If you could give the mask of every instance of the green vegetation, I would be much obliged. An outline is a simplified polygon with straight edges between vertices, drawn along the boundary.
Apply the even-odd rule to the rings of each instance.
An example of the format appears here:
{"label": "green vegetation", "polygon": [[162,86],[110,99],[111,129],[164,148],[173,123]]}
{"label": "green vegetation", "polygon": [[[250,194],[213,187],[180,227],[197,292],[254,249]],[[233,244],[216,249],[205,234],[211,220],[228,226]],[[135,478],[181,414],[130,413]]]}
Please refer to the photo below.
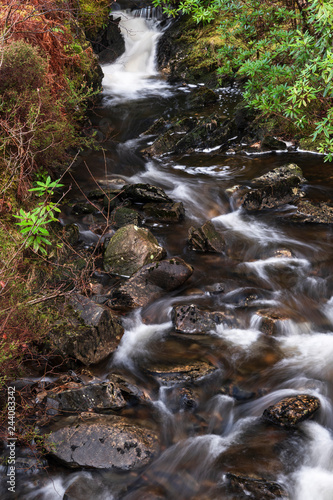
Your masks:
{"label": "green vegetation", "polygon": [[48,176],[45,181],[36,181],[36,187],[28,190],[37,192],[38,196],[43,197],[43,201],[37,204],[39,205],[31,211],[26,211],[21,208],[19,215],[14,215],[15,218],[20,219],[17,223],[20,227],[20,233],[25,236],[25,247],[31,246],[35,252],[39,251],[44,254],[48,254],[45,248],[45,245],[51,245],[49,230],[45,226],[52,222],[56,222],[55,212],[61,212],[56,203],[49,201],[48,197],[54,194],[54,188],[64,186],[57,181],[52,182],[50,176]]}
{"label": "green vegetation", "polygon": [[[312,138],[313,146],[320,152],[326,154],[326,160],[333,161],[333,57],[332,45],[333,37],[333,5],[331,0],[245,0],[216,0],[212,2],[192,0],[185,0],[165,9],[170,15],[190,14],[197,23],[211,22],[218,15],[222,20],[219,27],[223,46],[219,50],[220,64],[218,72],[222,78],[231,77],[240,79],[244,85],[244,98],[248,107],[256,111],[258,120],[262,123],[269,123],[274,132],[299,138]],[[163,4],[162,0],[155,0],[155,5]]]}

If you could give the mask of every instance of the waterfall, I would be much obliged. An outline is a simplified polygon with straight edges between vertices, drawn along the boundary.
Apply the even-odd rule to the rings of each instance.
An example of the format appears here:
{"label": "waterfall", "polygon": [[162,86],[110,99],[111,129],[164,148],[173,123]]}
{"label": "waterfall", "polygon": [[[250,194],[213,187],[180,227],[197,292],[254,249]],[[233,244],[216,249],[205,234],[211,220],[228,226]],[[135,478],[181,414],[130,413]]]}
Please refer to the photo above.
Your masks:
{"label": "waterfall", "polygon": [[161,34],[158,24],[159,11],[151,9],[142,9],[139,11],[116,11],[120,18],[119,26],[125,41],[125,52],[114,63],[102,66],[104,74],[103,84],[104,94],[114,104],[125,101],[143,98],[149,95],[160,95],[161,92],[167,92],[168,85],[158,77],[155,61],[157,42]]}

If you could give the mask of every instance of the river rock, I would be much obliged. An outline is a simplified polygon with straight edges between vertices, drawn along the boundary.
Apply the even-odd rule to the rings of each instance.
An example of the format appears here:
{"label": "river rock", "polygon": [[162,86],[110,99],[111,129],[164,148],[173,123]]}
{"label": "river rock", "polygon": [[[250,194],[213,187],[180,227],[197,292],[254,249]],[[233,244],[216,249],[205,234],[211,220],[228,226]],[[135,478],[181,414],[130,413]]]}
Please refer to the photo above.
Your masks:
{"label": "river rock", "polygon": [[104,269],[108,272],[124,276],[131,276],[143,266],[149,263],[161,260],[166,254],[165,250],[159,245],[156,239],[148,229],[144,228],[140,228],[133,224],[131,224],[121,228],[113,235],[108,244],[103,259]]}
{"label": "river rock", "polygon": [[132,423],[129,419],[110,415],[104,416],[92,416],[88,414],[83,414],[79,417],[68,417],[58,424],[59,428],[47,434],[44,441],[46,451],[69,468],[76,468],[113,469],[121,471],[134,470],[148,464],[159,451],[159,438],[155,431]]}
{"label": "river rock", "polygon": [[199,228],[190,227],[188,233],[188,242],[191,249],[198,251],[207,252],[222,253],[225,249],[225,241],[223,236],[216,230],[214,224],[210,221],[208,221]]}
{"label": "river rock", "polygon": [[293,427],[302,421],[311,418],[316,411],[320,408],[320,400],[316,397],[305,394],[303,395],[291,396],[283,399],[274,405],[271,406],[264,410],[263,419],[283,427]]}
{"label": "river rock", "polygon": [[208,117],[192,118],[185,118],[176,121],[169,126],[166,132],[156,138],[152,145],[145,149],[143,152],[148,155],[157,156],[167,153],[184,154],[190,153],[199,148],[211,148],[219,146],[228,148],[230,144],[228,141],[237,134],[234,122],[226,118],[215,113]]}
{"label": "river rock", "polygon": [[297,206],[296,212],[291,215],[286,217],[287,222],[305,223],[328,224],[333,224],[333,208],[332,204],[322,202],[318,204],[315,204],[310,201],[306,200],[300,200]]}
{"label": "river rock", "polygon": [[237,200],[246,210],[251,211],[274,208],[290,203],[295,203],[302,195],[301,186],[306,180],[303,176],[302,170],[296,164],[289,164],[284,166],[276,168],[263,175],[252,180],[250,190],[243,188],[237,189],[237,187],[229,189],[228,193],[233,193]]}
{"label": "river rock", "polygon": [[57,393],[51,391],[48,393],[47,408],[52,408],[53,411],[62,412],[72,412],[76,413],[92,409],[96,412],[106,410],[123,408],[127,404],[119,388],[111,381],[103,383],[90,384],[74,389],[65,390]]}
{"label": "river rock", "polygon": [[193,361],[185,365],[184,364],[176,365],[166,365],[162,364],[150,365],[143,370],[151,375],[162,385],[171,385],[181,383],[192,383],[196,382],[200,379],[212,374],[218,370],[215,367],[203,361]]}
{"label": "river rock", "polygon": [[280,333],[282,328],[283,323],[290,320],[290,318],[285,316],[282,314],[273,310],[260,310],[256,312],[256,315],[260,321],[259,330],[263,333],[267,335],[274,336]]}
{"label": "river rock", "polygon": [[185,215],[185,210],[182,202],[178,202],[174,203],[153,203],[145,204],[143,208],[147,216],[151,219],[161,222],[178,222],[184,219]]}
{"label": "river rock", "polygon": [[170,203],[173,201],[166,194],[163,189],[153,185],[140,183],[138,184],[132,184],[124,187],[124,192],[123,197],[127,198],[135,203]]}
{"label": "river rock", "polygon": [[152,301],[156,300],[168,292],[175,290],[180,286],[190,277],[193,272],[193,268],[187,264],[180,258],[176,257],[171,259],[163,260],[159,262],[146,265],[137,272],[125,283],[112,292],[111,299],[108,304],[114,308],[128,308],[143,307]]}
{"label": "river rock", "polygon": [[138,226],[141,221],[141,217],[137,211],[127,207],[117,207],[112,213],[110,217],[110,223],[117,228],[132,224]]}
{"label": "river rock", "polygon": [[256,500],[273,500],[277,498],[282,498],[286,499],[290,497],[288,494],[278,483],[256,478],[241,476],[236,474],[226,473],[226,478],[228,486],[228,490],[233,493],[240,495],[245,498]]}
{"label": "river rock", "polygon": [[94,477],[93,479],[89,476],[79,476],[74,480],[66,490],[62,499],[63,500],[90,500],[93,498],[107,498],[108,495],[103,485],[101,478]]}
{"label": "river rock", "polygon": [[190,305],[183,305],[174,307],[172,313],[175,329],[178,332],[189,334],[205,334],[212,330],[216,330],[216,326],[222,324],[229,326],[235,326],[236,320],[235,315],[228,311],[207,311],[200,309],[192,304]]}
{"label": "river rock", "polygon": [[74,358],[86,365],[90,365],[100,362],[112,353],[117,347],[124,332],[124,330],[120,323],[119,319],[113,315],[109,309],[101,305],[97,304],[88,298],[78,294],[72,296],[71,302],[72,308],[62,307],[63,318],[56,321],[49,334],[50,350],[63,356],[66,360]]}

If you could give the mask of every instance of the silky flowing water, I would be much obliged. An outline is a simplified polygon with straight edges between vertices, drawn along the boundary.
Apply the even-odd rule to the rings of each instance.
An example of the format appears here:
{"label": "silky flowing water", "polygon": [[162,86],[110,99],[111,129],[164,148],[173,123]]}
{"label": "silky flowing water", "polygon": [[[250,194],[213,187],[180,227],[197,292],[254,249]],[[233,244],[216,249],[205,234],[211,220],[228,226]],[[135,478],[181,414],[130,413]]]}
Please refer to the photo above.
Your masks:
{"label": "silky flowing water", "polygon": [[[140,153],[154,138],[141,134],[158,118],[190,113],[186,107],[186,95],[194,90],[194,85],[171,86],[158,74],[155,64],[156,45],[160,32],[157,20],[121,12],[121,24],[126,43],[126,52],[113,64],[104,66],[103,100],[92,117],[96,129],[112,131],[103,143],[104,153],[91,151],[81,158],[74,171],[75,179],[85,193],[96,187],[91,175],[99,182],[118,176],[130,183],[144,182],[162,187],[173,200],[184,202],[186,219],[178,224],[147,224],[170,257],[179,256],[195,268],[192,277],[179,289],[143,309],[126,315],[123,320],[125,333],[114,356],[94,373],[103,380],[114,371],[130,375],[134,383],[149,396],[151,402],[120,411],[135,422],[154,423],[161,437],[162,451],[142,472],[85,471],[73,472],[55,465],[45,474],[19,477],[17,498],[51,500],[62,499],[66,488],[80,475],[96,483],[94,500],[117,499],[236,499],[244,496],[225,492],[225,474],[230,471],[245,476],[257,475],[278,482],[287,490],[292,500],[331,500],[333,496],[333,420],[332,403],[333,357],[332,230],[329,226],[284,224],[279,216],[293,210],[292,206],[251,216],[230,203],[225,190],[236,184],[241,184],[276,167],[292,162],[300,165],[307,180],[306,191],[313,199],[327,201],[332,199],[333,187],[332,167],[320,156],[303,152],[284,152],[264,155],[222,154],[210,149],[179,156],[167,154],[157,159],[146,158]],[[185,335],[175,333],[171,319],[172,306],[190,303],[216,312],[223,306],[236,314],[240,324],[237,328],[221,325],[206,335]],[[180,385],[164,384],[146,371],[147,367],[162,363],[171,369],[205,361],[217,369],[193,387],[199,404],[190,411],[175,407],[175,395]],[[264,409],[286,396],[302,393],[317,396],[321,402],[321,409],[314,419],[300,424],[294,432],[268,426],[260,420]],[[197,227],[211,219],[228,241],[228,255],[197,253],[189,249],[186,240],[190,225]],[[240,97],[238,88],[219,88],[218,112],[229,116]],[[261,332],[259,310],[273,310],[281,317],[273,337]],[[77,222],[87,246],[95,240],[84,218],[64,215],[64,223]],[[279,250],[290,250],[292,258],[277,256]],[[235,387],[228,393],[220,390],[224,386]],[[217,293],[219,283],[224,285],[224,293]]]}

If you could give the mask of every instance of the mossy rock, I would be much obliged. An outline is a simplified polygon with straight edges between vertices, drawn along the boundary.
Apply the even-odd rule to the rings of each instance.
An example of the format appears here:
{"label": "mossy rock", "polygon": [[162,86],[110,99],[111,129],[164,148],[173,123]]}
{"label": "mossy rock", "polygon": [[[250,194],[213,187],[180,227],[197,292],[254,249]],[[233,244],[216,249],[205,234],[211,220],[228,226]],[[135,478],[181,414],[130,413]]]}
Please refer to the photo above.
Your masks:
{"label": "mossy rock", "polygon": [[103,262],[105,271],[124,276],[131,276],[143,266],[149,263],[161,260],[166,254],[164,248],[159,245],[156,239],[148,229],[140,228],[134,224],[130,224],[121,228],[113,235],[108,244],[105,253]]}

